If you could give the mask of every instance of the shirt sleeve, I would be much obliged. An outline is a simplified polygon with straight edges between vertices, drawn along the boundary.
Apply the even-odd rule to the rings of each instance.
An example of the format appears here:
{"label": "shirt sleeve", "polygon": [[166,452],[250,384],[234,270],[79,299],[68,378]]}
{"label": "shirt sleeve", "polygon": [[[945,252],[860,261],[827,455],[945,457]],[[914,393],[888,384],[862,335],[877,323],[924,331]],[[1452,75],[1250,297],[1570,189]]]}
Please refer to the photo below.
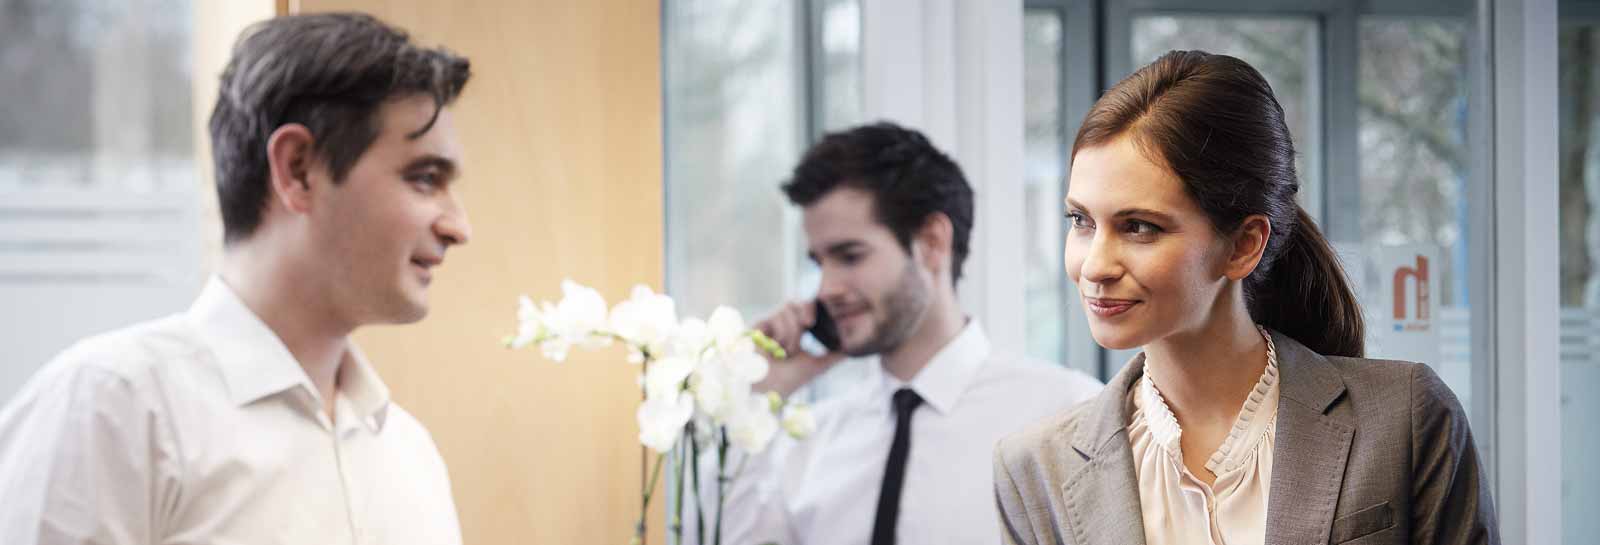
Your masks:
{"label": "shirt sleeve", "polygon": [[[784,468],[793,452],[794,442],[780,433],[767,449],[751,456],[731,448],[724,469],[730,479],[723,484],[722,497],[721,542],[728,545],[803,545],[789,518],[783,499]],[[702,452],[699,461],[699,508],[704,510],[705,539],[699,539],[696,500],[686,490],[683,511],[684,543],[713,543],[716,522],[718,461],[714,448],[712,452]]]}
{"label": "shirt sleeve", "polygon": [[125,378],[105,369],[58,360],[41,372],[0,413],[0,498],[5,498],[6,508],[0,512],[0,543],[11,545],[126,545],[159,543],[162,529],[157,519],[176,504],[171,467],[174,449],[169,434],[159,433],[160,419],[150,403]]}
{"label": "shirt sleeve", "polygon": [[1412,428],[1413,519],[1411,543],[1432,545],[1500,544],[1496,519],[1485,473],[1471,434],[1465,413],[1453,393],[1427,365],[1413,365],[1411,422]]}

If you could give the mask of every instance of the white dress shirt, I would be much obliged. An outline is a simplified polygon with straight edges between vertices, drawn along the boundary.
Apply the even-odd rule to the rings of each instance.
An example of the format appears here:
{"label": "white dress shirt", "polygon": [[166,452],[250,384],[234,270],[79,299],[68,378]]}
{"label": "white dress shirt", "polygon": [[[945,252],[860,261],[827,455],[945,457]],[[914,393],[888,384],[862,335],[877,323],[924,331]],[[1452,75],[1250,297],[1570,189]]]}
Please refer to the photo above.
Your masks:
{"label": "white dress shirt", "polygon": [[7,545],[126,544],[460,544],[461,537],[445,466],[429,433],[415,418],[390,401],[387,388],[354,346],[340,367],[335,417],[330,422],[319,394],[283,343],[219,278],[212,278],[188,312],[81,341],[45,366],[0,413],[0,542]]}
{"label": "white dress shirt", "polygon": [[1268,344],[1268,364],[1241,408],[1228,435],[1204,465],[1217,478],[1209,486],[1186,468],[1181,448],[1182,429],[1157,388],[1158,377],[1151,377],[1147,360],[1144,375],[1130,393],[1135,408],[1130,417],[1128,433],[1135,469],[1147,545],[1260,545],[1265,541],[1266,519],[1273,462],[1273,451],[1278,400],[1278,366],[1271,337],[1262,330]]}
{"label": "white dress shirt", "polygon": [[[781,434],[766,451],[750,459],[726,492],[723,520],[723,544],[754,545],[771,542],[787,545],[864,545],[870,542],[881,484],[897,421],[890,402],[895,390],[908,386],[925,400],[911,418],[910,448],[896,526],[897,542],[904,544],[998,544],[1000,529],[993,491],[993,451],[997,441],[1032,422],[1065,409],[1098,393],[1101,383],[1081,373],[1036,360],[993,354],[983,328],[974,320],[938,354],[906,385],[874,364],[862,384],[816,406],[817,429],[810,437],[798,441]],[[701,482],[708,512],[715,505],[714,460],[703,460]],[[686,542],[694,544],[694,517],[686,516]],[[733,456],[728,467],[737,468],[742,461]]]}

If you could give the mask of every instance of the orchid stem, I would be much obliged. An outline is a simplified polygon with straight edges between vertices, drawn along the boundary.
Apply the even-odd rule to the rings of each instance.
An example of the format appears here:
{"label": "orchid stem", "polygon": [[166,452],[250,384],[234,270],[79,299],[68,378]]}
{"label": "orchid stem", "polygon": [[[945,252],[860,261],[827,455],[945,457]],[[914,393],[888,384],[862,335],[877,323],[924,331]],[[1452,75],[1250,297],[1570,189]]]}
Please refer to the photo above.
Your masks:
{"label": "orchid stem", "polygon": [[688,426],[687,438],[691,451],[691,459],[689,460],[691,477],[689,481],[692,485],[695,500],[696,530],[697,541],[703,542],[705,534],[704,529],[704,513],[701,490],[699,484],[698,458],[699,454],[698,443],[694,438],[695,433],[694,424],[692,421]]}
{"label": "orchid stem", "polygon": [[642,492],[641,511],[636,525],[635,542],[643,544],[646,537],[646,524],[648,513],[648,508],[661,472],[662,467],[666,458],[666,454],[658,454],[647,486]]}
{"label": "orchid stem", "polygon": [[684,484],[684,462],[685,446],[681,443],[674,448],[675,453],[674,470],[675,491],[674,514],[672,520],[671,528],[674,538],[673,545],[681,545],[682,541],[683,527],[682,519]]}
{"label": "orchid stem", "polygon": [[718,448],[717,512],[715,524],[713,545],[721,545],[722,525],[724,498],[724,485],[727,479],[725,471],[726,460],[729,444],[725,429],[721,429],[717,435],[719,441]]}

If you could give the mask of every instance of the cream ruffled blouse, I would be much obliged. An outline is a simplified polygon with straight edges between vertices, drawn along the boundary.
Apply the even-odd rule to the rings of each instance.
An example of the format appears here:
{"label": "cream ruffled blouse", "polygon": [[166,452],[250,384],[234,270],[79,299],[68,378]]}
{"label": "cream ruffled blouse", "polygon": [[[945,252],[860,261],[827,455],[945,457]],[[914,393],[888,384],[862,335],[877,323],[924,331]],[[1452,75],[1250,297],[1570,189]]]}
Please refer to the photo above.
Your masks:
{"label": "cream ruffled blouse", "polygon": [[1268,345],[1267,367],[1244,403],[1228,436],[1208,459],[1205,467],[1217,476],[1213,486],[1194,476],[1184,465],[1180,442],[1182,430],[1157,388],[1147,361],[1142,379],[1130,392],[1134,406],[1129,428],[1129,436],[1135,468],[1147,545],[1201,544],[1224,545],[1254,545],[1263,544],[1273,461],[1273,450],[1278,399],[1278,364],[1272,339],[1265,329],[1258,326]]}

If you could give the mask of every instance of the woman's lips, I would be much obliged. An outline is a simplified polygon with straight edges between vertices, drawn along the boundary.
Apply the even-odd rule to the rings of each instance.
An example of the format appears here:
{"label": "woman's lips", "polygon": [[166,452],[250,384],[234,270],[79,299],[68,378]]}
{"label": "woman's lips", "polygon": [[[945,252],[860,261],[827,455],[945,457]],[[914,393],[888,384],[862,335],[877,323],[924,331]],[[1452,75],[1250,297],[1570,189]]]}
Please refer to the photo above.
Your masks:
{"label": "woman's lips", "polygon": [[1131,309],[1141,301],[1135,300],[1085,297],[1084,300],[1087,308],[1098,317],[1105,318],[1115,317],[1124,313]]}

